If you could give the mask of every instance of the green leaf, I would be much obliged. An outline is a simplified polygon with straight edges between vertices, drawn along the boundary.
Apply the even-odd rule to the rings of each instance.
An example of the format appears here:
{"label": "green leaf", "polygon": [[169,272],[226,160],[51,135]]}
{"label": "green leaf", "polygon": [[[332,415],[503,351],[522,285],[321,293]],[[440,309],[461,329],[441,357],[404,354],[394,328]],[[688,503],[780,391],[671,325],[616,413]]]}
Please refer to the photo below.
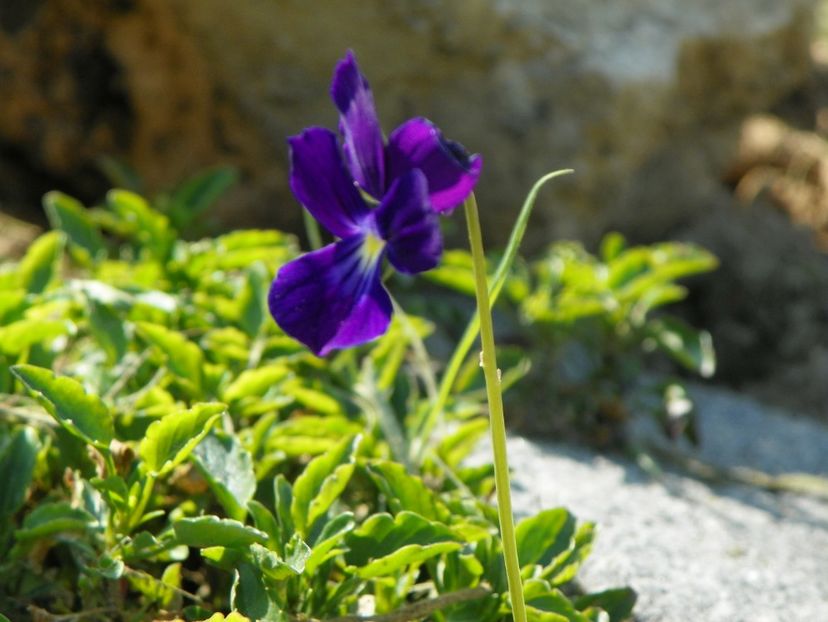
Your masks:
{"label": "green leaf", "polygon": [[[536,620],[540,622],[556,622],[560,620],[568,622],[590,622],[589,618],[582,612],[578,610],[575,606],[560,590],[556,589],[543,579],[534,578],[524,581],[524,595],[530,620]],[[551,618],[548,614],[552,614]]]}
{"label": "green leaf", "polygon": [[368,465],[367,469],[375,483],[384,496],[391,510],[396,513],[406,510],[413,512],[429,520],[440,520],[446,515],[447,511],[445,507],[438,503],[434,492],[427,488],[421,478],[410,474],[402,464],[388,461],[377,461]]}
{"label": "green leaf", "polygon": [[178,542],[185,545],[200,548],[219,546],[230,548],[245,548],[255,543],[262,544],[267,543],[267,534],[257,529],[232,519],[221,519],[211,515],[192,518],[184,518],[174,522],[172,526]]}
{"label": "green leaf", "polygon": [[20,543],[48,537],[59,533],[72,532],[81,532],[96,526],[96,519],[84,509],[72,507],[68,502],[43,503],[25,517],[22,528],[14,533],[16,538]]}
{"label": "green leaf", "polygon": [[89,300],[89,329],[106,352],[109,362],[113,364],[118,362],[124,355],[128,348],[129,339],[126,332],[124,322],[110,307]]}
{"label": "green leaf", "polygon": [[290,513],[297,531],[307,536],[317,519],[325,513],[346,487],[355,467],[355,455],[362,437],[358,435],[343,439],[337,446],[325,454],[314,458],[296,480],[293,487],[293,497]]}
{"label": "green leaf", "polygon": [[346,562],[351,566],[350,570],[359,576],[365,578],[386,576],[395,571],[413,564],[417,564],[441,554],[462,548],[455,535],[448,527],[439,523],[430,521],[412,512],[404,511],[393,517],[385,513],[372,515],[356,530],[349,535],[346,541],[350,550],[346,555]]}
{"label": "green leaf", "polygon": [[86,393],[80,383],[68,377],[59,377],[47,369],[29,365],[12,366],[12,372],[34,393],[37,400],[53,417],[71,433],[99,449],[107,451],[114,434],[113,418],[108,408],[98,396]]}
{"label": "green leaf", "polygon": [[251,620],[262,622],[288,622],[288,616],[283,612],[277,592],[265,584],[260,570],[250,563],[241,563],[238,567],[236,577],[231,594],[231,600],[232,606]]}
{"label": "green leaf", "polygon": [[40,449],[40,442],[34,430],[27,426],[16,429],[12,434],[10,440],[0,451],[0,472],[4,479],[3,484],[0,488],[0,521],[4,521],[18,510],[23,504],[32,481],[38,453]]}
{"label": "green leaf", "polygon": [[275,550],[282,550],[282,533],[281,528],[274,514],[265,506],[253,498],[248,503],[247,508],[253,518],[256,528],[266,533],[269,537],[268,546]]}
{"label": "green leaf", "polygon": [[294,417],[276,425],[267,440],[267,451],[283,451],[288,457],[307,455],[315,456],[328,451],[341,442],[342,438],[353,436],[363,430],[361,425],[342,416],[323,416],[305,415],[307,416]]}
{"label": "green leaf", "polygon": [[588,594],[574,598],[574,604],[577,609],[581,610],[591,607],[598,607],[608,614],[611,622],[623,622],[626,620],[631,619],[634,606],[637,599],[637,594],[632,588],[617,588],[595,593]]}
{"label": "green leaf", "polygon": [[306,570],[309,576],[313,576],[317,568],[330,559],[347,551],[347,547],[344,541],[346,535],[352,531],[355,525],[353,513],[345,512],[334,518],[325,525],[313,546],[310,554],[306,562]]}
{"label": "green leaf", "polygon": [[142,337],[157,347],[167,358],[170,369],[196,394],[200,394],[202,386],[204,358],[200,348],[180,333],[169,329],[162,325],[145,322],[140,322],[136,325]]}
{"label": "green leaf", "polygon": [[705,378],[709,378],[714,374],[716,365],[715,354],[710,334],[706,331],[695,329],[676,317],[667,316],[650,321],[647,325],[647,331],[655,340],[657,346],[680,364]]}
{"label": "green leaf", "polygon": [[260,397],[271,387],[285,378],[290,372],[289,368],[282,364],[276,362],[275,364],[263,365],[256,368],[243,371],[224,391],[223,399],[228,402],[234,402],[246,397]]}
{"label": "green leaf", "polygon": [[207,481],[211,489],[229,517],[238,520],[243,520],[247,514],[246,505],[252,499],[256,489],[256,481],[251,454],[244,449],[238,439],[234,436],[215,431],[202,440],[193,453],[197,465]]}
{"label": "green leaf", "polygon": [[460,464],[472,451],[483,436],[488,432],[489,426],[488,418],[478,417],[460,425],[453,433],[447,435],[440,440],[436,448],[437,453],[449,468],[456,469]]}
{"label": "green leaf", "polygon": [[174,233],[169,224],[168,218],[163,214],[151,208],[144,198],[129,191],[117,189],[109,192],[106,198],[107,206],[120,217],[121,223],[125,228],[127,233],[142,247],[148,250],[155,259],[164,263],[168,258],[175,238]]}
{"label": "green leaf", "polygon": [[287,541],[287,535],[296,532],[292,516],[293,496],[293,491],[292,487],[283,474],[278,474],[274,479],[274,505],[276,512],[276,517],[278,521],[283,539]]}
{"label": "green leaf", "polygon": [[177,228],[182,228],[190,224],[203,213],[238,180],[238,173],[235,169],[228,167],[217,167],[202,172],[191,178],[177,188],[170,198],[170,215]]}
{"label": "green leaf", "polygon": [[43,199],[43,205],[52,228],[62,230],[66,235],[70,243],[80,250],[85,261],[98,258],[105,253],[105,247],[103,239],[97,227],[82,204],[73,198],[58,191],[53,191],[46,194]]}
{"label": "green leaf", "polygon": [[515,532],[520,563],[521,567],[537,564],[544,566],[552,562],[555,557],[568,550],[575,530],[575,519],[565,508],[557,508],[543,511],[536,515],[522,520],[517,526]]}
{"label": "green leaf", "polygon": [[42,293],[56,275],[59,261],[61,257],[65,238],[62,232],[52,231],[41,236],[32,243],[18,266],[18,272],[21,286],[31,293]]}
{"label": "green leaf", "polygon": [[155,476],[162,476],[183,462],[208,433],[211,427],[225,410],[225,405],[218,403],[200,403],[187,410],[169,414],[149,425],[140,446],[139,452],[145,468]]}
{"label": "green leaf", "polygon": [[590,553],[595,534],[595,528],[593,523],[586,522],[578,526],[571,540],[568,550],[560,554],[540,572],[540,576],[548,581],[553,585],[563,585],[574,579],[578,571]]}
{"label": "green leaf", "polygon": [[239,318],[239,326],[251,337],[256,337],[261,331],[266,322],[270,321],[267,304],[267,295],[269,284],[268,271],[262,263],[257,262],[246,269],[246,279],[238,300]]}
{"label": "green leaf", "polygon": [[52,320],[36,318],[25,318],[0,327],[0,352],[15,357],[36,344],[46,344],[63,335],[70,335],[75,333],[75,327],[73,323],[67,320]]}

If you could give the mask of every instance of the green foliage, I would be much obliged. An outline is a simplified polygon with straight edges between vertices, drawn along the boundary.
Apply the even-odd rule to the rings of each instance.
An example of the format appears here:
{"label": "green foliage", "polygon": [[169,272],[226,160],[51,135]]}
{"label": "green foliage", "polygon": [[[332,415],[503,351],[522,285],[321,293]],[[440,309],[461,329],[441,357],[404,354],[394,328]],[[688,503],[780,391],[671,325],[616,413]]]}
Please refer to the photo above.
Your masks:
{"label": "green foliage", "polygon": [[[322,619],[354,613],[360,596],[371,595],[378,613],[394,611],[412,601],[415,583],[427,585],[426,599],[478,586],[484,595],[437,611],[434,619],[500,621],[509,614],[496,514],[487,501],[492,491],[492,466],[465,467],[463,461],[487,430],[483,395],[471,372],[453,385],[439,409],[437,435],[424,433],[438,378],[420,343],[434,329],[428,321],[398,313],[388,333],[374,344],[319,360],[281,332],[267,314],[266,290],[278,267],[298,254],[294,239],[278,231],[240,231],[194,242],[182,241],[176,229],[193,227],[211,201],[227,188],[236,174],[219,168],[196,177],[153,203],[127,190],[110,191],[103,206],[88,209],[66,195],[51,192],[43,200],[54,231],[43,235],[18,263],[5,265],[0,283],[0,470],[7,475],[0,490],[0,611],[23,620],[27,603],[59,613],[80,612],[89,620],[139,620],[169,612],[192,619],[279,620],[302,617]],[[520,524],[524,576],[532,581],[535,619],[596,619],[599,608],[618,621],[628,617],[633,603],[629,591],[572,596],[574,575],[592,544],[592,525],[578,523],[564,510],[551,510]],[[659,336],[670,348],[687,339],[675,325],[663,324]],[[504,372],[504,383],[523,375],[526,366],[519,357]]]}
{"label": "green foliage", "polygon": [[[618,433],[626,418],[624,401],[633,393],[653,353],[660,353],[687,372],[707,378],[715,372],[715,356],[709,332],[693,328],[680,318],[665,311],[663,307],[685,299],[688,290],[675,281],[715,269],[717,261],[708,251],[690,244],[671,242],[629,248],[620,234],[608,234],[601,243],[600,256],[591,255],[578,242],[554,242],[539,259],[517,267],[503,289],[538,354],[535,361],[537,381],[547,386],[552,378],[555,402],[548,410],[595,435]],[[658,397],[646,400],[671,437],[686,433],[693,439],[692,408],[677,409],[672,397],[681,382],[671,379],[649,389]],[[470,260],[467,253],[456,251],[447,254],[442,265],[425,276],[436,282],[465,293],[471,286]]]}

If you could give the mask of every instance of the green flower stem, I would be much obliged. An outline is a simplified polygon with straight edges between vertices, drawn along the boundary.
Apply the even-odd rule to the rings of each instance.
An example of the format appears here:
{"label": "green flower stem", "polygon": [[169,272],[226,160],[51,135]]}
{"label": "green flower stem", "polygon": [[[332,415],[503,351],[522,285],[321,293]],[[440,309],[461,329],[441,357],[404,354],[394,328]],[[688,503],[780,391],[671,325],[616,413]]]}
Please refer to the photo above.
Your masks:
{"label": "green flower stem", "polygon": [[134,509],[130,515],[127,526],[127,533],[130,533],[140,522],[143,516],[152,494],[156,478],[154,474],[148,474],[143,484],[141,494]]}
{"label": "green flower stem", "polygon": [[514,622],[526,622],[526,614],[513,519],[506,447],[506,433],[499,374],[497,365],[485,259],[477,207],[475,198],[472,193],[464,204],[472,255],[482,350],[481,356],[485,379],[490,413],[490,426],[493,450],[496,490],[501,536]]}
{"label": "green flower stem", "polygon": [[[413,463],[419,463],[426,443],[438,422],[450,395],[455,381],[472,346],[480,330],[479,316],[475,313],[470,320],[462,337],[454,351],[440,382],[438,394],[415,437],[413,449]],[[491,304],[496,301],[505,283],[516,256],[526,230],[537,195],[543,185],[555,178],[572,173],[573,169],[563,169],[549,173],[538,180],[531,189],[522,206],[504,253],[493,276],[488,290]]]}
{"label": "green flower stem", "polygon": [[323,245],[319,224],[313,216],[309,213],[307,209],[302,209],[304,225],[309,244],[312,250],[316,250],[322,247]]}

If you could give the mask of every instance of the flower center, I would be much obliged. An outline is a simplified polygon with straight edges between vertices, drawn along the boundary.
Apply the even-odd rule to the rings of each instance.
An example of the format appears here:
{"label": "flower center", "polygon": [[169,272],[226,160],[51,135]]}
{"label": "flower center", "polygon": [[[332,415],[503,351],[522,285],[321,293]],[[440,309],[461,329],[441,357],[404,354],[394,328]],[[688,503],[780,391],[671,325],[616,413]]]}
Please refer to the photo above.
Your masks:
{"label": "flower center", "polygon": [[364,267],[375,265],[380,259],[386,245],[386,241],[371,233],[367,233],[363,241],[361,249],[361,260]]}

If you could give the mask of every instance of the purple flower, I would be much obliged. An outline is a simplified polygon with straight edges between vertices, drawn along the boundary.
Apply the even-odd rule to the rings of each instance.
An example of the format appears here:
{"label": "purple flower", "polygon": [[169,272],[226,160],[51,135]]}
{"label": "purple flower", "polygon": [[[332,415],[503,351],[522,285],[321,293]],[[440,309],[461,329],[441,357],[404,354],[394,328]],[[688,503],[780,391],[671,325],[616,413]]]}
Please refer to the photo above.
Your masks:
{"label": "purple flower", "polygon": [[335,133],[315,126],[289,139],[291,167],[290,180],[292,192],[318,222],[340,240],[283,265],[271,287],[268,300],[270,311],[280,328],[321,356],[333,350],[362,344],[384,334],[390,322],[393,304],[381,281],[382,262],[386,256],[395,270],[412,275],[436,267],[443,251],[437,213],[450,210],[466,198],[477,180],[482,162],[480,156],[467,156],[461,146],[444,139],[434,125],[423,119],[414,119],[397,128],[384,146],[368,83],[359,72],[351,52],[336,67],[331,94],[341,113],[340,126],[343,139],[341,150]]}
{"label": "purple flower", "polygon": [[475,185],[482,167],[482,158],[478,155],[468,155],[461,145],[444,138],[438,128],[425,118],[413,118],[402,124],[390,134],[386,146],[376,113],[372,94],[368,82],[360,72],[352,52],[348,51],[345,58],[337,64],[331,88],[331,96],[340,113],[339,128],[343,138],[343,151],[348,168],[353,178],[366,193],[379,201],[398,177],[413,169],[419,169],[425,174],[432,208],[440,213],[448,212],[465,200]]}

